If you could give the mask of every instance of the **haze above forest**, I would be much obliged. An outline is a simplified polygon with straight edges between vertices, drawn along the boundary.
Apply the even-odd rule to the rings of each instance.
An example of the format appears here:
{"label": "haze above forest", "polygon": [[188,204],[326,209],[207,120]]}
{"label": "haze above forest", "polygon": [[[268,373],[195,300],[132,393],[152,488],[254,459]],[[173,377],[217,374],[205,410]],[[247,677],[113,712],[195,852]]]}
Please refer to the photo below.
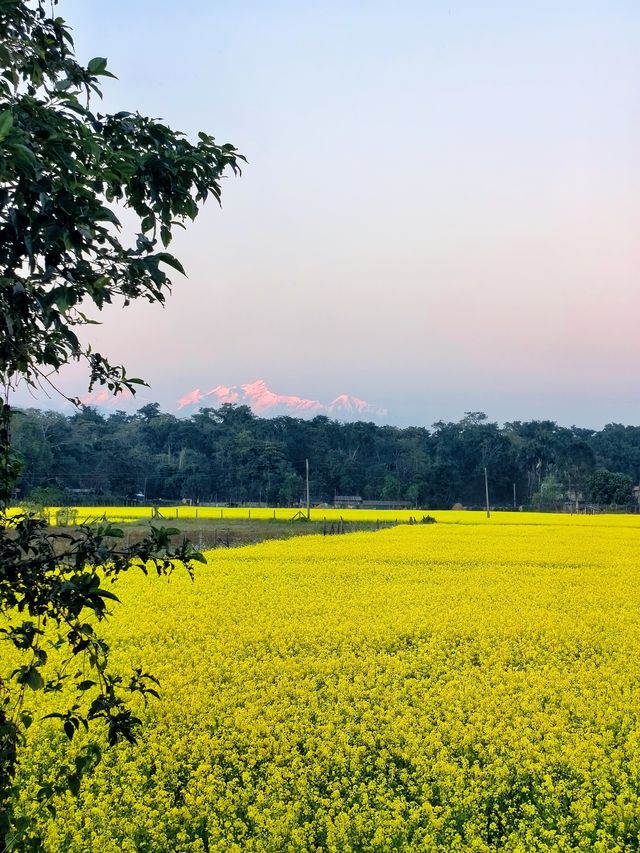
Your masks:
{"label": "haze above forest", "polygon": [[[640,4],[626,0],[614,3],[425,3],[414,0],[368,4],[294,2],[209,4],[195,0],[92,3],[62,0],[59,12],[72,24],[80,58],[106,56],[117,80],[105,80],[104,110],[136,109],[193,135],[200,128],[236,145],[249,161],[241,178],[225,181],[222,210],[209,203],[193,226],[171,244],[190,277],[178,280],[163,312],[145,304],[105,311],[103,327],[90,327],[91,344],[153,386],[141,391],[137,406],[158,400],[164,410],[173,410],[186,391],[250,383],[260,376],[278,393],[329,402],[344,392],[388,410],[388,421],[402,426],[460,419],[465,410],[482,410],[498,421],[544,419],[602,429],[607,422],[640,423],[637,334],[640,200],[640,124],[637,106],[640,71]],[[85,377],[73,366],[60,380],[66,393],[82,396]],[[16,403],[34,405],[25,393]]]}

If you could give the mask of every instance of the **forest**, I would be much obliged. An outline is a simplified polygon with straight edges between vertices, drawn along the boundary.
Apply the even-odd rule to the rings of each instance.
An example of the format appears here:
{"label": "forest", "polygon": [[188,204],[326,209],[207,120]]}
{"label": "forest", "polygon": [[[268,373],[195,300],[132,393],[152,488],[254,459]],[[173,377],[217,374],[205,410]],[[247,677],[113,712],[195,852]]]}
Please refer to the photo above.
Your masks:
{"label": "forest", "polygon": [[11,439],[23,466],[15,499],[52,504],[97,504],[145,502],[246,503],[295,506],[304,499],[305,460],[309,459],[311,501],[332,503],[337,495],[356,495],[370,501],[402,501],[420,508],[449,508],[457,503],[471,507],[484,505],[484,468],[488,471],[491,505],[506,508],[517,506],[559,507],[565,503],[630,506],[634,503],[633,485],[640,479],[640,427],[609,424],[599,431],[561,426],[551,421],[508,422],[501,426],[488,420],[483,412],[469,412],[458,422],[436,422],[431,428],[380,426],[370,422],[342,423],[320,415],[309,421],[293,417],[259,418],[246,406],[225,405],[201,410],[185,419],[161,412],[158,404],[147,404],[131,415],[122,411],[106,414],[88,406],[70,415],[31,408],[14,412]]}

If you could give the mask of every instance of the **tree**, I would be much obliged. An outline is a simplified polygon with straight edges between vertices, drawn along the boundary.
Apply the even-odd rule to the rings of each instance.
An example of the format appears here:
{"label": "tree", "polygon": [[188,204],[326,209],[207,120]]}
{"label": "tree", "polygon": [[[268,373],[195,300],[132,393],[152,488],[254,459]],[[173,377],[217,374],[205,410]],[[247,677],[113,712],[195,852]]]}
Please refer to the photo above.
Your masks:
{"label": "tree", "polygon": [[633,481],[627,474],[600,469],[592,473],[587,480],[587,486],[591,499],[595,503],[603,505],[622,505],[629,504],[633,501],[632,489]]}
{"label": "tree", "polygon": [[[175,227],[195,218],[202,203],[210,196],[220,201],[222,176],[227,169],[237,172],[242,158],[232,145],[218,145],[210,134],[200,133],[195,144],[160,122],[129,111],[108,115],[93,110],[102,77],[111,77],[105,58],[95,57],[85,67],[76,60],[68,26],[52,12],[58,0],[0,0],[0,382],[4,392],[0,407],[0,611],[8,619],[2,635],[23,657],[24,662],[0,683],[0,835],[3,849],[38,849],[38,840],[25,817],[18,819],[12,810],[12,787],[21,735],[30,718],[23,701],[30,690],[59,690],[59,682],[47,672],[47,631],[56,630],[71,659],[80,657],[92,677],[76,681],[78,700],[57,714],[70,740],[78,728],[99,720],[106,724],[109,742],[134,739],[138,721],[128,703],[129,694],[156,695],[153,677],[138,670],[127,679],[109,669],[109,649],[89,617],[98,622],[108,616],[107,606],[118,599],[105,584],[133,566],[167,575],[179,561],[188,566],[202,557],[186,542],[171,544],[176,531],[157,528],[138,546],[121,547],[122,531],[106,523],[86,528],[62,541],[51,534],[42,518],[7,513],[20,466],[10,444],[10,394],[20,380],[32,386],[55,383],[55,373],[72,359],[87,362],[90,388],[99,383],[114,393],[127,389],[134,392],[141,382],[79,340],[77,329],[93,322],[89,314],[118,299],[126,306],[139,299],[163,304],[171,285],[169,271],[184,272],[180,262],[167,251]],[[94,748],[77,757],[75,768],[61,774],[59,788],[77,791],[81,776],[98,758]],[[132,245],[123,237],[117,209],[127,207],[140,225]],[[50,805],[55,790],[41,789],[42,802]]]}
{"label": "tree", "polygon": [[534,502],[541,506],[558,505],[565,497],[565,491],[562,484],[553,471],[545,476],[540,485],[540,489],[534,497]]}

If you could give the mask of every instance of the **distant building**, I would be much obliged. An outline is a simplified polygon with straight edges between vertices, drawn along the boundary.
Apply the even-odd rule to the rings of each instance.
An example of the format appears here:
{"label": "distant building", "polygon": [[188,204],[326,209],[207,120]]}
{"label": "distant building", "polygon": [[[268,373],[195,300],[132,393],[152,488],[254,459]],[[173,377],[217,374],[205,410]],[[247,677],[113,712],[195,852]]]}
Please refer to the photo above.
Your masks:
{"label": "distant building", "polygon": [[335,495],[334,500],[334,508],[361,508],[387,510],[396,509],[408,509],[413,507],[412,502],[393,500],[363,500],[361,496],[357,495]]}
{"label": "distant building", "polygon": [[580,487],[572,487],[566,491],[566,499],[564,505],[565,510],[571,511],[573,510],[578,511],[586,507],[586,501],[583,493]]}
{"label": "distant building", "polygon": [[360,505],[362,508],[386,510],[397,509],[411,509],[415,505],[410,502],[394,500],[364,500]]}
{"label": "distant building", "polygon": [[[601,507],[587,500],[582,490],[578,487],[572,487],[566,493],[566,499],[564,503],[564,507],[565,511],[574,512],[596,512],[601,511]],[[632,487],[632,501],[640,510],[640,485],[636,485]]]}
{"label": "distant building", "polygon": [[358,508],[362,506],[363,500],[361,496],[357,495],[334,495],[334,507],[339,508]]}

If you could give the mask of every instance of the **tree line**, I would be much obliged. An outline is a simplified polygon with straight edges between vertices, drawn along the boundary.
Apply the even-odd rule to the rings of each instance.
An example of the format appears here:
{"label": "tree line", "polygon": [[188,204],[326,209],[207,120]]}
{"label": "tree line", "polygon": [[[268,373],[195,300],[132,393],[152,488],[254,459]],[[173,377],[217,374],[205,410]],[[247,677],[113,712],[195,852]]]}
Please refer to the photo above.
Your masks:
{"label": "tree line", "polygon": [[483,412],[469,412],[459,422],[436,422],[431,428],[382,426],[369,422],[341,423],[321,415],[309,420],[286,416],[269,419],[257,417],[247,406],[226,405],[202,409],[186,419],[162,412],[155,402],[131,414],[119,411],[107,415],[87,406],[68,416],[56,412],[27,409],[13,413],[12,444],[22,464],[16,497],[20,500],[70,504],[179,501],[186,500],[204,503],[265,503],[271,505],[297,505],[304,497],[305,459],[309,459],[311,500],[331,503],[337,495],[358,495],[366,500],[403,501],[423,508],[448,508],[455,504],[480,507],[484,502],[484,468],[488,470],[491,503],[495,506],[557,506],[568,500],[604,505],[631,505],[634,501],[632,487],[640,480],[640,427],[610,424],[599,430],[560,426],[552,421],[511,421],[501,426],[488,420]]}

